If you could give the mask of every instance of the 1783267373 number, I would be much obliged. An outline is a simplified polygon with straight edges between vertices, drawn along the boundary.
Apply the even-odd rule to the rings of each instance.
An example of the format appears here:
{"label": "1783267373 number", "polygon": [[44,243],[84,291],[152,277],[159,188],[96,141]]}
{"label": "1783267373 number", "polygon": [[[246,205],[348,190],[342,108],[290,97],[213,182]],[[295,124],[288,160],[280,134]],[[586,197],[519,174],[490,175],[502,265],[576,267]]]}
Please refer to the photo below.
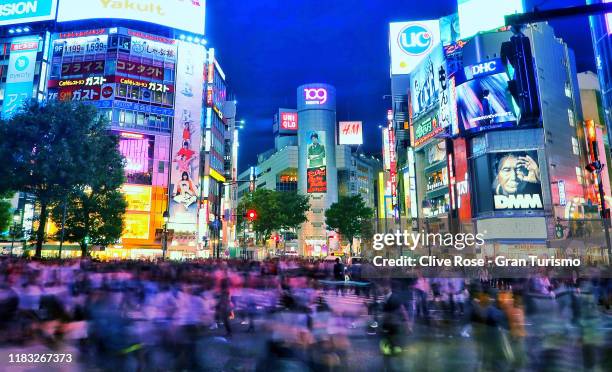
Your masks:
{"label": "1783267373 number", "polygon": [[73,360],[73,355],[69,353],[9,353],[8,356],[8,364],[37,363],[71,363]]}

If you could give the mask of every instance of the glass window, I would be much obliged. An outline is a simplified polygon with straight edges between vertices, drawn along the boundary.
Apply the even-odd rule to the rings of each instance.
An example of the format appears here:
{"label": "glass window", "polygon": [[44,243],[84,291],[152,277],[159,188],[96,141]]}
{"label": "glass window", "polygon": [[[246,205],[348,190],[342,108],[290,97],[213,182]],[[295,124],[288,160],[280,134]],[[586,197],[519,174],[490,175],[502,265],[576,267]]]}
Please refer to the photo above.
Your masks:
{"label": "glass window", "polygon": [[131,87],[130,88],[130,93],[129,97],[130,99],[139,100],[140,98],[140,88],[138,87],[133,86]]}
{"label": "glass window", "polygon": [[137,113],[136,118],[136,124],[139,126],[144,126],[145,124],[145,114],[143,113]]}
{"label": "glass window", "polygon": [[573,154],[578,155],[580,154],[579,149],[579,145],[578,141],[576,137],[572,137],[571,139],[572,143],[572,148]]}
{"label": "glass window", "polygon": [[130,111],[126,111],[125,114],[125,123],[129,125],[133,125],[135,120],[135,117],[134,112]]}
{"label": "glass window", "polygon": [[568,113],[569,123],[571,127],[575,127],[574,114],[572,109],[568,109]]}
{"label": "glass window", "polygon": [[154,102],[160,104],[162,103],[162,99],[163,93],[159,92],[154,92],[153,99]]}
{"label": "glass window", "polygon": [[576,172],[577,180],[580,185],[583,185],[584,183],[584,179],[583,175],[582,170],[580,167],[576,167]]}
{"label": "glass window", "polygon": [[116,93],[118,97],[126,97],[127,95],[127,85],[123,84],[119,84],[117,89],[117,93]]}

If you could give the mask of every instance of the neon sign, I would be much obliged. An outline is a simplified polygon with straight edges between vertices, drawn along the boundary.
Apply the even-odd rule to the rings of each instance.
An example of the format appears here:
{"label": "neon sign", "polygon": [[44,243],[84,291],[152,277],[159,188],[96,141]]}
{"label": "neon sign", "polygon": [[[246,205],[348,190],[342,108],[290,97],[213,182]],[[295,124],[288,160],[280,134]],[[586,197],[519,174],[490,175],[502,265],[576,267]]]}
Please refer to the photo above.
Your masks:
{"label": "neon sign", "polygon": [[305,88],[304,91],[305,103],[308,105],[315,104],[320,105],[326,103],[328,99],[328,94],[327,89],[323,88]]}

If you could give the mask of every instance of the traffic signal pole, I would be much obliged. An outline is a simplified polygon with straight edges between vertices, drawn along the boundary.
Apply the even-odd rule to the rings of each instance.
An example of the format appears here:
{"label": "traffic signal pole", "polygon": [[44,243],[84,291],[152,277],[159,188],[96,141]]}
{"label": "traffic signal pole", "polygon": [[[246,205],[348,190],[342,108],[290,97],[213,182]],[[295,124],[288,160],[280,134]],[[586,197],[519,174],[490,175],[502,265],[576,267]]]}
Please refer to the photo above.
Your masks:
{"label": "traffic signal pole", "polygon": [[551,9],[542,11],[538,10],[531,12],[514,14],[505,16],[505,21],[507,26],[514,26],[538,22],[548,21],[552,19],[577,16],[583,16],[601,14],[612,13],[612,3],[598,3],[600,4],[581,5],[572,7]]}

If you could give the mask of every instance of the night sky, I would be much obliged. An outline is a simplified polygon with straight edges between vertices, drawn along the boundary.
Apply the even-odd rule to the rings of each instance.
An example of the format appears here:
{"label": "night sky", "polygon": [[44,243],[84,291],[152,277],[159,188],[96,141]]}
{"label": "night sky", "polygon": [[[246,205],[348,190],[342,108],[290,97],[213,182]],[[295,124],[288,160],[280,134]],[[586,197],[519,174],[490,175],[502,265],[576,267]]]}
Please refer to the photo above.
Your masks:
{"label": "night sky", "polygon": [[[380,151],[381,143],[378,125],[384,123],[390,100],[382,97],[390,93],[388,42],[388,23],[395,21],[434,19],[456,12],[456,0],[407,1],[389,0],[207,0],[206,32],[210,47],[215,47],[220,64],[226,74],[231,91],[238,97],[238,118],[246,120],[247,124],[240,137],[239,172],[255,164],[257,154],[273,147],[272,122],[275,111],[280,107],[296,108],[296,87],[305,83],[319,82],[333,84],[337,89],[337,120],[363,120],[365,129],[365,150],[373,153]],[[594,70],[594,59],[587,18],[571,18],[551,23],[559,37],[563,38],[576,53],[578,71]],[[536,5],[541,9],[584,4],[585,0],[527,0],[527,10]]]}

